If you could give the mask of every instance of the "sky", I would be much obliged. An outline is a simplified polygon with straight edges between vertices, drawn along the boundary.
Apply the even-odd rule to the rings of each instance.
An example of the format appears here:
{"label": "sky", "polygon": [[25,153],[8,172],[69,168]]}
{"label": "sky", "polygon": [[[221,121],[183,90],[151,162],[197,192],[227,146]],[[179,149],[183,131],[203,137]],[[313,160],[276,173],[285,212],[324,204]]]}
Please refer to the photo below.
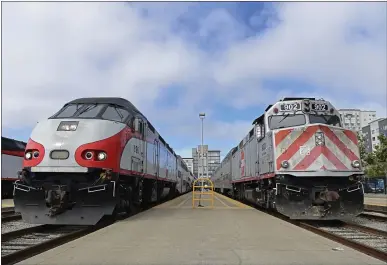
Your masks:
{"label": "sky", "polygon": [[27,141],[34,126],[38,121],[46,119],[57,111],[68,101],[82,97],[116,96],[126,98],[139,108],[176,152],[184,157],[190,157],[192,148],[200,144],[201,130],[199,112],[205,112],[204,129],[204,142],[211,149],[221,150],[223,156],[243,138],[252,127],[253,120],[262,114],[266,106],[286,96],[302,96],[322,98],[330,101],[338,108],[357,108],[377,111],[377,117],[386,117],[387,87],[387,3],[345,2],[288,3],[216,2],[165,3],[39,2],[3,2],[2,7],[2,136]]}

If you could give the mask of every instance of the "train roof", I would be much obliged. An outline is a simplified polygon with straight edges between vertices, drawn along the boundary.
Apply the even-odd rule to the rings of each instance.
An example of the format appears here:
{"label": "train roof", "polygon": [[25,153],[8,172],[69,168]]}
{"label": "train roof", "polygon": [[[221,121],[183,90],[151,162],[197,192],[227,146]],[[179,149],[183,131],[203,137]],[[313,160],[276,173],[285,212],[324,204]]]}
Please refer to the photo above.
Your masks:
{"label": "train roof", "polygon": [[26,147],[26,143],[22,141],[20,141],[5,137],[2,137],[1,142],[1,146],[2,150],[15,151],[24,151]]}
{"label": "train roof", "polygon": [[287,101],[302,100],[315,100],[315,98],[301,97],[286,97],[281,100],[279,101]]}
{"label": "train roof", "polygon": [[[154,127],[151,123],[131,102],[126,99],[118,97],[90,97],[86,98],[79,98],[71,101],[65,104],[65,106],[69,104],[109,104],[116,105],[123,108],[132,113],[134,112],[142,116],[142,118],[146,120],[151,131],[155,133],[156,131]],[[160,134],[159,136],[160,140],[167,148],[173,155],[177,155],[174,151],[169,145],[163,138]]]}
{"label": "train roof", "polygon": [[92,97],[88,98],[79,98],[66,103],[66,105],[69,104],[109,104],[116,105],[128,110],[129,111],[134,111],[144,116],[131,102],[123,98],[115,97]]}
{"label": "train roof", "polygon": [[[282,99],[278,101],[281,102],[288,101],[301,100],[316,100],[315,98],[301,97],[285,97]],[[255,119],[252,124],[262,123],[264,118],[264,114],[262,114],[262,115]],[[273,105],[274,104],[270,104],[265,110],[264,112],[267,112]]]}

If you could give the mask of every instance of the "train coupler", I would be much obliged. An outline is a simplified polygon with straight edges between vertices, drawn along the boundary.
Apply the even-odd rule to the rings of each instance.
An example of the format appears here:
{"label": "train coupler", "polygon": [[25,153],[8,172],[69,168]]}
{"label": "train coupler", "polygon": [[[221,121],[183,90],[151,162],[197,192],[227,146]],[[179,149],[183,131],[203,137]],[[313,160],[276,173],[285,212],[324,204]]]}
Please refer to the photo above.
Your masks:
{"label": "train coupler", "polygon": [[53,217],[60,214],[64,212],[76,203],[70,203],[69,192],[67,191],[62,189],[62,186],[58,186],[58,189],[50,190],[45,191],[45,198],[46,206],[49,207],[49,212],[48,210],[47,216]]}

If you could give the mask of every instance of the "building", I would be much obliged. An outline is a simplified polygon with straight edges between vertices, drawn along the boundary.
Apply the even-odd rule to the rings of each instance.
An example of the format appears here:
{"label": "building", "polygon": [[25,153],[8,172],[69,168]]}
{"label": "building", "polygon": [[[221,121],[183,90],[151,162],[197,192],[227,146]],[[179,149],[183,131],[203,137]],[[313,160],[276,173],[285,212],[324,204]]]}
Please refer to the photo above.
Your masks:
{"label": "building", "polygon": [[[199,159],[202,151],[201,147],[203,147],[200,145],[196,148],[192,148],[193,170],[193,175],[196,176],[207,176],[211,177],[220,163],[220,150],[208,150],[208,145],[203,145],[204,160],[200,159]],[[203,172],[203,168],[202,164],[204,164],[204,174]]]}
{"label": "building", "polygon": [[382,118],[373,121],[369,123],[370,124],[362,128],[362,132],[364,139],[364,143],[366,152],[371,152],[375,150],[375,146],[379,144],[378,136],[381,134],[385,135],[387,138],[387,118]]}
{"label": "building", "polygon": [[193,175],[193,158],[183,158],[184,162],[186,163],[188,168]]}
{"label": "building", "polygon": [[352,130],[359,132],[361,132],[363,127],[367,126],[372,121],[376,120],[376,111],[363,111],[359,109],[338,109],[339,112],[343,123],[343,127]]}

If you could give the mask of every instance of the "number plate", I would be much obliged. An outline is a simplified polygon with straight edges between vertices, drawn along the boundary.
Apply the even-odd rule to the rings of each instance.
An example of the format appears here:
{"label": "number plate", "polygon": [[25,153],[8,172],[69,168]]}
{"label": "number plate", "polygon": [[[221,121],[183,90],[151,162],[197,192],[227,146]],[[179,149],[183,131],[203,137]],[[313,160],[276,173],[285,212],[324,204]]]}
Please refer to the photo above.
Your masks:
{"label": "number plate", "polygon": [[317,103],[313,103],[312,105],[312,109],[318,111],[327,111],[328,109],[328,105],[326,104]]}
{"label": "number plate", "polygon": [[282,104],[280,107],[281,111],[293,111],[300,110],[301,108],[301,104],[299,103],[288,103],[286,104]]}

